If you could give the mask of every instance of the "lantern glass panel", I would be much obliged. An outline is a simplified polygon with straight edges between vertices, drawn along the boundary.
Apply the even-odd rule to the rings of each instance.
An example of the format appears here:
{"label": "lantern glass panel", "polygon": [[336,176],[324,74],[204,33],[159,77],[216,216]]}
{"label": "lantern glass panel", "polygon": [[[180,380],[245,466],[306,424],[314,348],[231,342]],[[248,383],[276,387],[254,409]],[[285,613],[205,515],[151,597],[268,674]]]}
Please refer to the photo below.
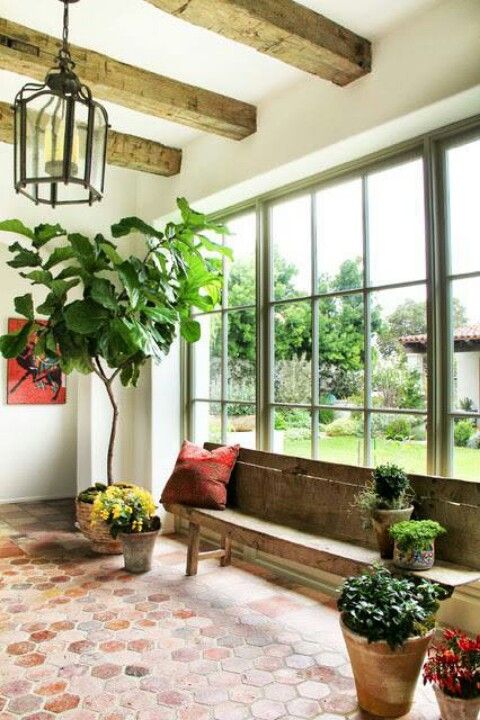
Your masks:
{"label": "lantern glass panel", "polygon": [[103,193],[105,165],[104,161],[106,148],[107,134],[107,119],[103,109],[98,105],[94,105],[94,127],[92,141],[92,161],[90,179],[90,183],[99,193]]}

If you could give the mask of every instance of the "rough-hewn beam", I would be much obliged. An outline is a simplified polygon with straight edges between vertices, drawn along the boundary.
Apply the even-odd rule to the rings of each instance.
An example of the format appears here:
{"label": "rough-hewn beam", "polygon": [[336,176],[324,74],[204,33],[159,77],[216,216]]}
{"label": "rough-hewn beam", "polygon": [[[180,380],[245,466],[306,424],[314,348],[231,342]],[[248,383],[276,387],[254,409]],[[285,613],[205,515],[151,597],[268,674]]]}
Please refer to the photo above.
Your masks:
{"label": "rough-hewn beam", "polygon": [[286,63],[343,86],[371,71],[371,47],[370,42],[323,16],[291,0],[146,0],[158,8],[194,24],[208,29],[251,47]]}
{"label": "rough-hewn beam", "polygon": [[[127,134],[120,133],[110,130],[107,154],[107,162],[112,165],[164,176],[171,176],[180,173],[182,154],[181,150],[167,147],[159,143]],[[0,101],[0,142],[13,143],[13,113],[10,105]]]}
{"label": "rough-hewn beam", "polygon": [[[93,51],[72,45],[72,55],[77,65],[77,71],[83,81],[89,85],[95,96],[143,113],[167,119],[177,123],[238,140],[247,137],[256,131],[256,108],[249,104],[123,63]],[[60,44],[57,39],[7,20],[0,18],[0,68],[41,80],[52,65]]]}

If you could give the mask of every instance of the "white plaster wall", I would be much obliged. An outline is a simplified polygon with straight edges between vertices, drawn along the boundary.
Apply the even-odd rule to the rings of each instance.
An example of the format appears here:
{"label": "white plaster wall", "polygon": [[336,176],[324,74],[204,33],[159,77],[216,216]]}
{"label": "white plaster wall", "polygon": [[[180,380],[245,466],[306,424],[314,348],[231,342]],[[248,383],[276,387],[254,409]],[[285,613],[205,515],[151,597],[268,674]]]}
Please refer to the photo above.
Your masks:
{"label": "white plaster wall", "polygon": [[456,385],[457,401],[460,401],[466,398],[470,398],[474,403],[475,409],[480,408],[480,352],[459,352],[455,354],[455,360],[457,367],[457,381]]}
{"label": "white plaster wall", "polygon": [[[30,498],[73,497],[77,488],[77,474],[80,488],[89,484],[91,478],[100,480],[104,477],[105,449],[108,436],[109,412],[102,387],[91,379],[72,375],[67,380],[67,403],[63,406],[7,406],[6,401],[6,361],[0,359],[0,449],[1,467],[0,502]],[[88,233],[101,232],[108,233],[110,225],[121,217],[135,213],[135,194],[137,173],[113,168],[108,169],[108,193],[103,202],[91,208],[60,208],[55,210],[36,206],[25,198],[14,193],[12,186],[12,146],[0,143],[0,219],[19,217],[25,224],[33,226],[42,222],[61,222],[68,230]],[[31,290],[29,284],[21,279],[16,271],[5,265],[9,257],[7,245],[17,238],[4,232],[0,237],[0,333],[7,332],[7,318],[13,315],[13,297]],[[118,446],[117,469],[120,477],[130,477],[132,468],[132,441],[131,426],[132,396],[121,392],[121,402],[124,413]]]}

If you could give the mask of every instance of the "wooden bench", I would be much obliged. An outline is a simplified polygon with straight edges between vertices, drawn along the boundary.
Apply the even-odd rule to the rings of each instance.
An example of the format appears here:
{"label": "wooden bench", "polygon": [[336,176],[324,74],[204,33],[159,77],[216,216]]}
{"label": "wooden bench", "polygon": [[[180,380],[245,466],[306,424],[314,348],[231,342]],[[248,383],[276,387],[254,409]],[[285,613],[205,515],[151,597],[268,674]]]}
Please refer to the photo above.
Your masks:
{"label": "wooden bench", "polygon": [[[363,529],[360,514],[353,504],[354,496],[370,477],[371,471],[365,468],[308,460],[246,449],[242,449],[229,485],[227,509],[223,511],[206,510],[178,505],[166,505],[165,509],[190,524],[186,575],[196,575],[199,560],[216,557],[224,567],[231,562],[232,541],[260,551],[343,577],[360,572],[380,559],[371,534]],[[448,528],[448,535],[438,541],[436,566],[431,570],[417,574],[441,584],[452,592],[457,587],[480,580],[480,483],[425,476],[410,476],[417,496],[419,516],[437,519]],[[219,533],[221,540],[220,549],[200,553],[200,537],[201,527]],[[208,450],[219,446],[205,443]]]}

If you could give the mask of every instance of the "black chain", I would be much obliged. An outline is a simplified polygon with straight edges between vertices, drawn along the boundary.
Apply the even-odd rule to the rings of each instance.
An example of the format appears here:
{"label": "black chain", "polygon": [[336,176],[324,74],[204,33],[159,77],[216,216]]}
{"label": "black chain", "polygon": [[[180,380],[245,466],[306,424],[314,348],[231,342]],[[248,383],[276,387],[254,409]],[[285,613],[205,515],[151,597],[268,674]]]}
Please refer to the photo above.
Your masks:
{"label": "black chain", "polygon": [[64,70],[73,70],[75,64],[71,57],[69,46],[69,4],[68,0],[63,0],[64,4],[63,25],[62,46],[57,57],[59,66]]}

